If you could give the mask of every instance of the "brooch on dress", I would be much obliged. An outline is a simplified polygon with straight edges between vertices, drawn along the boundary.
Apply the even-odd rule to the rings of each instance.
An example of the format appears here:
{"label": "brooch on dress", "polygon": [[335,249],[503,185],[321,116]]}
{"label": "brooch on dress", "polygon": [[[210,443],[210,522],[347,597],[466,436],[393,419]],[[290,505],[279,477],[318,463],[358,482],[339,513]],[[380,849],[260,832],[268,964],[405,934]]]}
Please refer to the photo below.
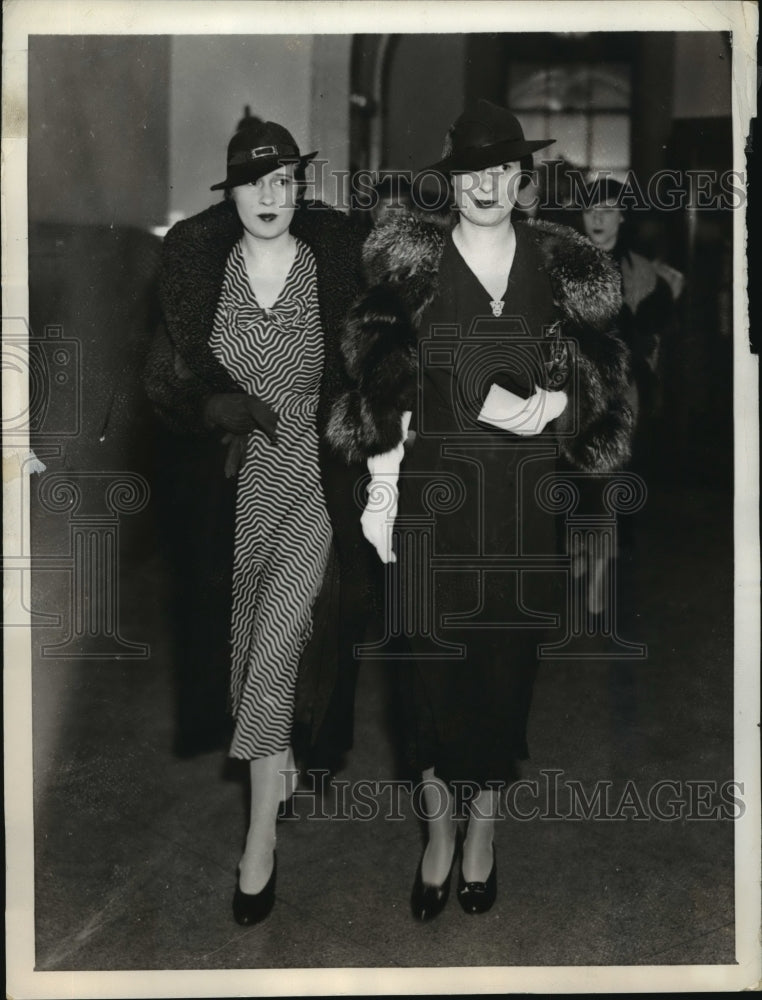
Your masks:
{"label": "brooch on dress", "polygon": [[545,339],[554,343],[550,344],[550,360],[546,361],[548,386],[553,389],[560,388],[566,383],[569,377],[570,355],[568,346],[561,337],[562,325],[560,320],[552,324],[544,333]]}
{"label": "brooch on dress", "polygon": [[496,317],[500,317],[502,314],[504,306],[504,300],[491,300],[490,305],[492,309],[493,315]]}

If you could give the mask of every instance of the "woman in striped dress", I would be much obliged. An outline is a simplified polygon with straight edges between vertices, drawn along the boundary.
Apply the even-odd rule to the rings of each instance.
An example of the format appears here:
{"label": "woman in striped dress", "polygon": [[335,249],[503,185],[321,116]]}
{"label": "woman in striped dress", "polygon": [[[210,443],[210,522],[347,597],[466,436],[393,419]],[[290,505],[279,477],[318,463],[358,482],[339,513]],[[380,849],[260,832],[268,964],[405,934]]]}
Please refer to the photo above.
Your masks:
{"label": "woman in striped dress", "polygon": [[[322,335],[318,312],[314,259],[306,245],[284,231],[281,247],[247,248],[247,242],[259,239],[248,228],[230,256],[211,340],[212,350],[232,376],[249,392],[272,407],[278,415],[276,436],[254,433],[245,438],[237,490],[233,575],[231,699],[236,721],[230,756],[252,760],[278,754],[288,748],[296,670],[301,649],[310,629],[310,609],[326,565],[331,536],[318,469],[315,419],[323,358]],[[253,184],[234,189],[234,199],[240,210],[241,201],[259,206],[268,199],[267,185],[277,192],[288,185],[293,168],[286,166],[262,179],[261,193]],[[277,276],[269,292],[259,281],[260,254],[287,273],[280,290]]]}
{"label": "woman in striped dress", "polygon": [[[341,319],[357,291],[360,272],[360,239],[347,232],[348,220],[320,203],[306,204],[298,194],[305,164],[317,154],[301,155],[291,133],[273,122],[258,122],[238,131],[229,144],[227,178],[212,188],[225,190],[225,202],[173,228],[165,239],[161,297],[166,327],[153,348],[146,380],[149,395],[171,422],[185,429],[219,429],[227,446],[226,474],[237,474],[232,591],[230,700],[235,722],[230,755],[250,762],[251,794],[250,822],[233,902],[234,918],[243,925],[265,918],[273,906],[276,880],[275,835],[277,814],[294,764],[290,745],[299,660],[311,630],[311,610],[326,568],[331,541],[331,523],[326,508],[319,463],[318,409],[330,390],[331,361]],[[226,527],[208,523],[201,530],[223,531]]]}
{"label": "woman in striped dress", "polygon": [[214,353],[236,381],[278,414],[276,434],[249,433],[243,442],[236,501],[231,638],[231,703],[236,723],[229,755],[250,761],[252,796],[251,821],[234,905],[237,918],[245,924],[264,907],[252,902],[265,894],[264,904],[271,905],[275,878],[275,817],[280,799],[285,796],[285,772],[294,765],[289,749],[295,686],[300,654],[310,632],[310,611],[325,570],[332,535],[317,467],[318,441],[315,421],[323,358],[313,255],[287,228],[293,211],[277,208],[293,188],[293,165],[282,167],[255,182],[233,188],[233,199],[244,224],[244,234],[230,255],[210,344]]}

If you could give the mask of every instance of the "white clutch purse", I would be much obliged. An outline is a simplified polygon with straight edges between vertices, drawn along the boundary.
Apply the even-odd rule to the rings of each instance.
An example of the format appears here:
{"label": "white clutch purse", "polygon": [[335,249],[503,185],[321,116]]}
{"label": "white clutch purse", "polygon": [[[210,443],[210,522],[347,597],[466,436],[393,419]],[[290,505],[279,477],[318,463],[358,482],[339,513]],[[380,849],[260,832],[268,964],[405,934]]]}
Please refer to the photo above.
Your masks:
{"label": "white clutch purse", "polygon": [[477,419],[482,422],[521,436],[528,436],[539,434],[549,422],[559,416],[566,406],[569,399],[564,391],[550,391],[538,388],[533,395],[525,399],[502,387],[492,383]]}

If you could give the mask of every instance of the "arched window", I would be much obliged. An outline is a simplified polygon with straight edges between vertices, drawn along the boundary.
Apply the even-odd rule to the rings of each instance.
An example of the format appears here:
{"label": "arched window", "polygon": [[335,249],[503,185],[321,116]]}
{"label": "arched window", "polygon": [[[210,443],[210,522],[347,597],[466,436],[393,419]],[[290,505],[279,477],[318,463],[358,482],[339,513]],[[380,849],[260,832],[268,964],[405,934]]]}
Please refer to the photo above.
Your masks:
{"label": "arched window", "polygon": [[605,169],[615,176],[625,174],[631,163],[632,63],[619,52],[606,58],[605,48],[599,58],[593,58],[594,40],[564,36],[562,45],[547,46],[547,54],[542,57],[511,55],[507,61],[505,102],[519,116],[526,135],[538,138],[555,138],[555,144],[539,154],[539,158],[552,159],[562,158],[575,166],[595,172]]}

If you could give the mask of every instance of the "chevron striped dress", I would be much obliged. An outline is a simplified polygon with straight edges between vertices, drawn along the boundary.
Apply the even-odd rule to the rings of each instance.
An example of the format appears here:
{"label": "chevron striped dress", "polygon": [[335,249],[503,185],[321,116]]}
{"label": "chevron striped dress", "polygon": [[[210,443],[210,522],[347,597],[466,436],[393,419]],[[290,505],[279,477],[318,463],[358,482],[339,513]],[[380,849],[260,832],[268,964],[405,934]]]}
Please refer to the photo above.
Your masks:
{"label": "chevron striped dress", "polygon": [[319,475],[316,414],[323,363],[323,335],[319,317],[314,256],[304,242],[298,241],[295,259],[280,295],[270,310],[261,309],[248,280],[241,244],[237,244],[229,256],[210,343],[213,352],[244,389],[267,401],[279,414],[276,445],[257,429],[249,435],[237,487],[231,630],[231,705],[236,723],[229,756],[250,760],[268,756],[289,747],[298,663],[311,629],[311,608],[325,570],[332,535]]}

